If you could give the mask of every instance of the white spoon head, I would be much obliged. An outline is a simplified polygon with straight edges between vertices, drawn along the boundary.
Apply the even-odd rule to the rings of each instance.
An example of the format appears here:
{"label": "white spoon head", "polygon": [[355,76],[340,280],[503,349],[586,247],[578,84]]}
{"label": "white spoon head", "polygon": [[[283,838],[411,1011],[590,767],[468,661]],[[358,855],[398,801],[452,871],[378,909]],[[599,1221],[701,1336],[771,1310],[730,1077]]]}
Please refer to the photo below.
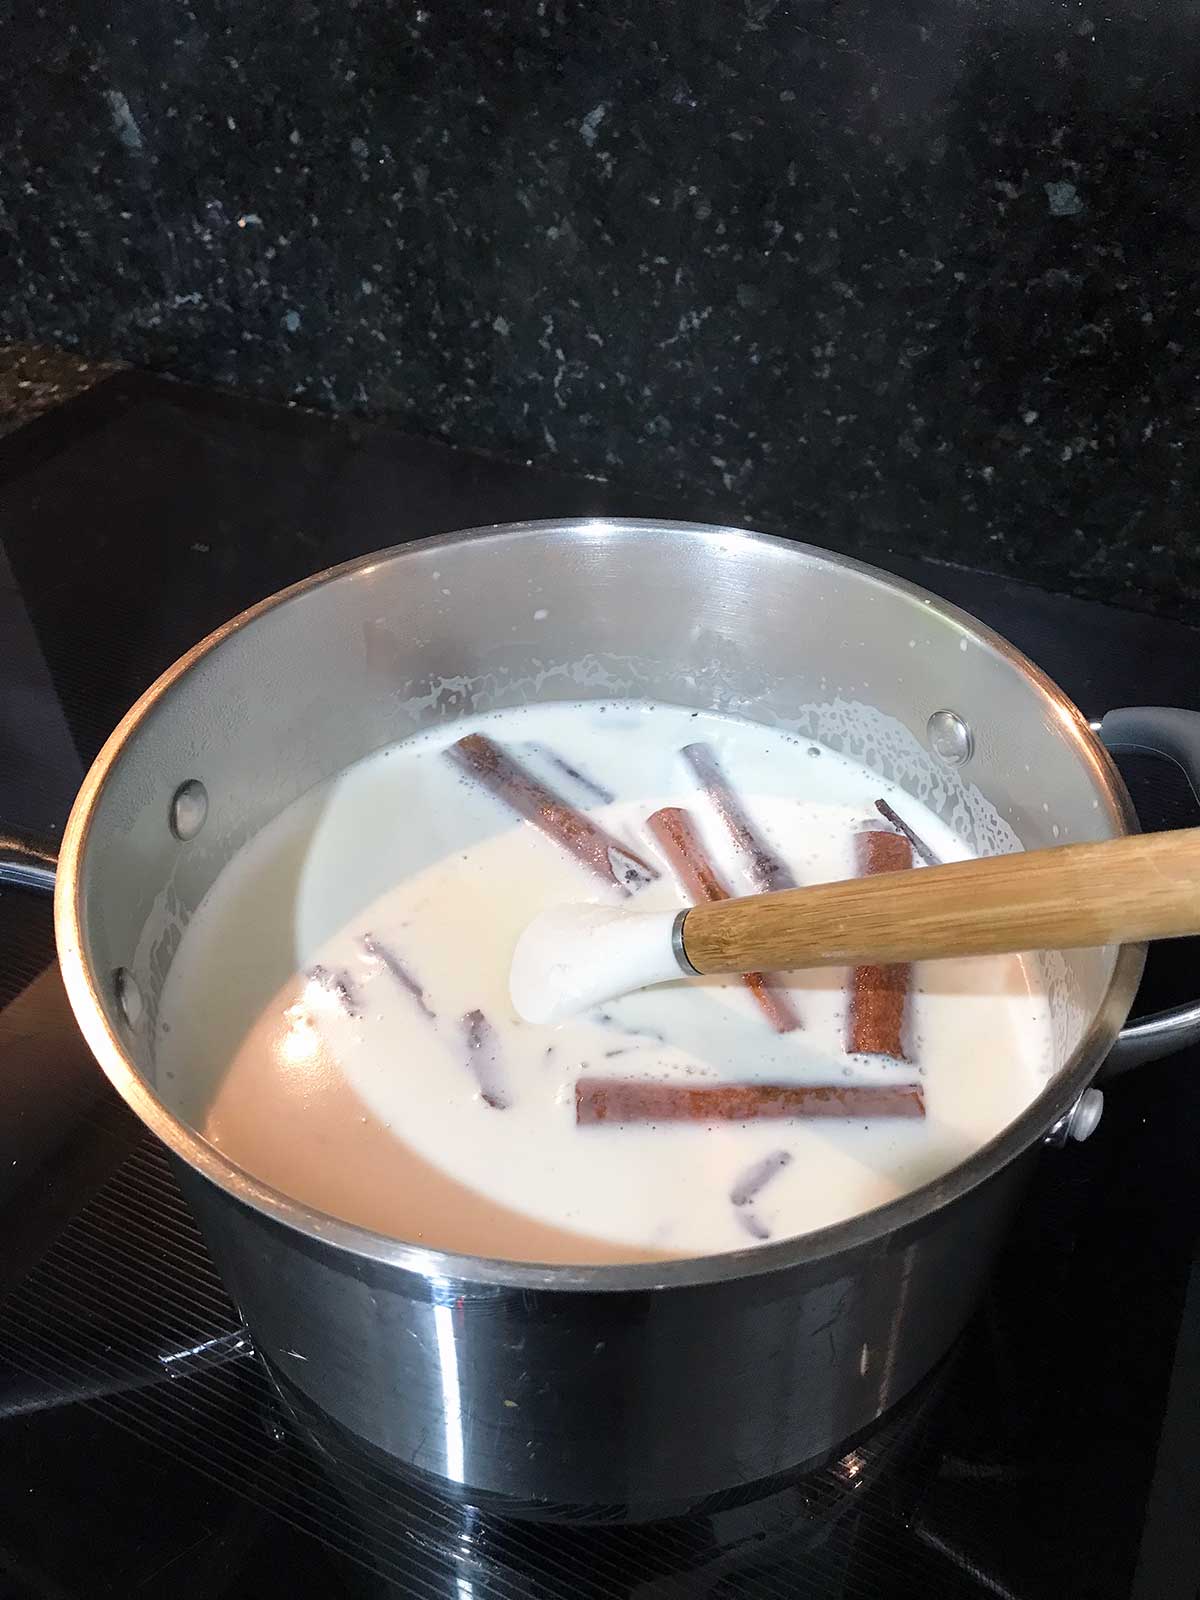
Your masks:
{"label": "white spoon head", "polygon": [[603,905],[573,904],[554,908],[535,917],[517,940],[510,973],[510,992],[515,1012],[528,1023],[557,1023],[606,1000],[682,974],[671,941],[677,912],[638,912]]}

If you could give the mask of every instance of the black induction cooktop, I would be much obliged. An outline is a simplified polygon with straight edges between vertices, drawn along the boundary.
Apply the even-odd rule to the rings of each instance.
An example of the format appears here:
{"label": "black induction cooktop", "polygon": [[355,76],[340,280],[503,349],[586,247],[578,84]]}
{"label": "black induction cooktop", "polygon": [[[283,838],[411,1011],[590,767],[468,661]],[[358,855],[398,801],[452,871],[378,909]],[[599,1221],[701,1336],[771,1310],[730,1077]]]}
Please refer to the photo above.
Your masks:
{"label": "black induction cooktop", "polygon": [[[402,1596],[510,1600],[844,1597],[855,1600],[1156,1600],[1195,1595],[1200,1581],[1200,1290],[1197,1272],[1200,1051],[1133,1073],[1109,1086],[1103,1123],[1088,1144],[1046,1152],[982,1309],[946,1364],[864,1442],[757,1503],[637,1529],[577,1529],[496,1522],[439,1502],[297,1413],[261,1370],[177,1191],[169,1161],[101,1079],[72,1023],[54,965],[49,907],[24,891],[0,889],[0,1597]],[[0,442],[0,822],[55,836],[84,769],[120,712],[173,657],[232,612],[310,571],[365,551],[449,529],[536,516],[616,513],[687,516],[694,507],[658,504],[368,427],[124,375]],[[966,570],[893,558],[881,548],[876,560],[977,613],[1037,659],[1091,716],[1129,702],[1200,706],[1200,631]],[[1194,823],[1195,802],[1174,770],[1137,757],[1124,768],[1147,828]],[[1142,1005],[1151,1010],[1200,987],[1200,963],[1190,940],[1152,953]]]}

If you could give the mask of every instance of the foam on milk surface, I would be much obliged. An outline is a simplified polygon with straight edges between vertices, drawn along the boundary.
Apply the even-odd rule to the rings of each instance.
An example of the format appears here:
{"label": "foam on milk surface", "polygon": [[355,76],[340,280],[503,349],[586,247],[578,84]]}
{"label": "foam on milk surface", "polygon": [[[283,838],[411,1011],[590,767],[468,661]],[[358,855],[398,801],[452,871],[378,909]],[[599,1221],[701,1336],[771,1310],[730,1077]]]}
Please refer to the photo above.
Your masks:
{"label": "foam on milk surface", "polygon": [[[804,1028],[775,1035],[737,978],[681,980],[627,996],[553,1028],[519,1022],[508,995],[508,966],[517,936],[535,913],[562,902],[621,897],[456,768],[442,752],[467,732],[485,732],[545,782],[663,870],[629,905],[668,910],[685,902],[643,824],[663,804],[688,807],[721,874],[739,894],[752,888],[677,751],[692,741],[711,744],[759,830],[803,884],[851,876],[853,832],[879,820],[873,802],[886,798],[942,860],[964,857],[965,846],[930,810],[853,762],[810,740],[719,715],[654,705],[524,706],[444,726],[369,757],[293,805],[234,857],[190,923],[165,984],[156,1039],[159,1087],[181,1113],[253,1175],[325,1211],[430,1246],[538,1260],[593,1261],[718,1252],[814,1229],[887,1201],[953,1167],[1008,1124],[1038,1092],[1051,1068],[1050,1010],[1027,962],[1010,956],[917,965],[910,1009],[910,1064],[844,1054],[847,973],[829,968],[786,978]],[[575,1127],[574,1084],[587,1075],[703,1082],[923,1083],[925,1120]],[[484,1099],[464,1017],[477,1011],[490,1025],[505,1108]],[[730,1195],[751,1167],[785,1151],[751,1204],[734,1207]]]}

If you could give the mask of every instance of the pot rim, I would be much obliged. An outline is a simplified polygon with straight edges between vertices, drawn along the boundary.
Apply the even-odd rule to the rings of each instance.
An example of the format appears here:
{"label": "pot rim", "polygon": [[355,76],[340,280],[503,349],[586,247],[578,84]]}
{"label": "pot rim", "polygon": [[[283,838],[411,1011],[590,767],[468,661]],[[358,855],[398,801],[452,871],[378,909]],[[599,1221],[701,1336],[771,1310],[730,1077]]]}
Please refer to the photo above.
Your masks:
{"label": "pot rim", "polygon": [[1120,947],[1109,984],[1089,1029],[1065,1065],[1016,1119],[960,1165],[892,1201],[813,1232],[728,1253],[622,1264],[544,1264],[475,1256],[408,1243],[317,1210],[254,1177],[176,1116],[132,1065],[108,1021],[85,953],[82,927],[83,867],[97,803],[127,744],[174,685],[229,638],[277,607],[339,581],[368,576],[380,565],[414,552],[469,542],[515,542],[556,532],[620,538],[656,531],[769,546],[849,571],[921,602],[940,618],[1033,679],[1104,797],[1109,819],[1120,832],[1138,831],[1137,817],[1121,776],[1077,707],[1044,672],[1001,636],[953,604],[873,565],[799,541],[718,524],[610,517],[545,518],[479,527],[400,544],[322,570],[249,607],[213,631],[178,659],[138,698],[107,739],[81,785],[65,829],[57,874],[54,914],[57,949],[66,991],[81,1031],[109,1081],[143,1123],[177,1156],[234,1199],[311,1239],[427,1278],[482,1286],[593,1292],[641,1291],[730,1281],[798,1267],[883,1240],[918,1223],[995,1175],[1036,1142],[1068,1111],[1112,1046],[1129,1013],[1144,965],[1145,945]]}

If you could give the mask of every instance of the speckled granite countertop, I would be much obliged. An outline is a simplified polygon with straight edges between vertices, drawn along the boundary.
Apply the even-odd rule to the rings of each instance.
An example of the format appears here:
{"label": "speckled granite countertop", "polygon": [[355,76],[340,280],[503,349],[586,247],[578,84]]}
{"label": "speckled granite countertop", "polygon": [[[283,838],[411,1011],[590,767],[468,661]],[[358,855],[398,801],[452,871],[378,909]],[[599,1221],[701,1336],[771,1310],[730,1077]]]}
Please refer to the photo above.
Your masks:
{"label": "speckled granite countertop", "polygon": [[245,7],[205,0],[173,8],[17,7],[0,70],[0,332],[248,394],[398,422],[405,430],[665,497],[676,514],[743,520],[853,553],[893,549],[1190,618],[1200,606],[1196,484],[1200,205],[1194,170],[1200,39],[1187,8],[1112,0],[1097,9],[1055,0],[847,0],[817,8],[770,0],[698,0],[684,7],[546,0],[527,5]]}
{"label": "speckled granite countertop", "polygon": [[0,345],[0,436],[9,433],[48,409],[79,394],[122,368],[123,363],[84,360],[77,355],[40,345],[16,343]]}

